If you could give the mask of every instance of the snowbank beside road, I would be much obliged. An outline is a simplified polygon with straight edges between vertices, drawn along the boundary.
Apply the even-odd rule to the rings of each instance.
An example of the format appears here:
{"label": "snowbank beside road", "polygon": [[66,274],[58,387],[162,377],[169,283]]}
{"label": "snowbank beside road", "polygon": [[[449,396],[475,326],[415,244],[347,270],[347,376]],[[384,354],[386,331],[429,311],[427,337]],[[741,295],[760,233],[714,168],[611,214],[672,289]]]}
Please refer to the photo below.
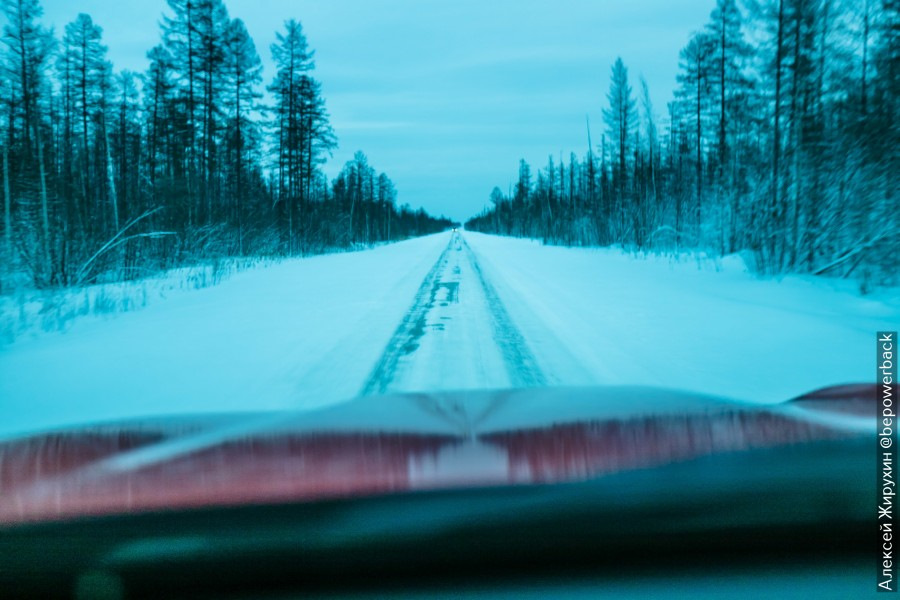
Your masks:
{"label": "snowbank beside road", "polygon": [[664,257],[636,258],[615,249],[590,249],[544,246],[537,242],[466,232],[465,236],[523,334],[547,372],[555,373],[558,384],[631,384],[654,385],[764,402],[775,402],[830,384],[874,381],[874,332],[895,327],[900,323],[900,295],[894,290],[861,298],[852,282],[790,276],[778,281],[760,279],[745,271],[739,260],[674,262]]}
{"label": "snowbank beside road", "polygon": [[45,334],[0,348],[0,435],[76,423],[159,414],[290,409],[342,400],[354,396],[409,305],[418,286],[447,243],[447,236],[439,234],[364,251],[324,255],[287,261],[267,268],[240,272],[217,286],[182,294],[109,319],[79,318],[66,332]]}
{"label": "snowbank beside road", "polygon": [[147,277],[131,281],[92,284],[88,286],[46,290],[22,287],[0,296],[0,346],[17,340],[38,337],[44,333],[66,331],[76,323],[97,318],[103,319],[121,313],[140,309],[159,300],[165,300],[171,296],[216,285],[236,273],[273,264],[277,259],[247,257],[223,259],[213,263],[172,269]]}

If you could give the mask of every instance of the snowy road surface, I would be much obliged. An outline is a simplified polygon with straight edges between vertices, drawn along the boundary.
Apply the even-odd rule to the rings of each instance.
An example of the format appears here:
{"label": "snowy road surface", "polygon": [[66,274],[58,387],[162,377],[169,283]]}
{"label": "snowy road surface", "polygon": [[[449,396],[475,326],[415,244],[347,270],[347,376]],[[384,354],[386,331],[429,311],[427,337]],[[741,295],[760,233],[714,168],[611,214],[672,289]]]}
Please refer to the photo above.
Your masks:
{"label": "snowy road surface", "polygon": [[392,337],[363,387],[362,394],[456,388],[534,387],[544,385],[546,380],[527,343],[514,324],[492,285],[485,279],[475,255],[461,234],[453,232],[447,245],[423,281],[410,308]]}
{"label": "snowy road surface", "polygon": [[775,402],[824,385],[872,381],[874,331],[895,328],[900,319],[896,290],[861,298],[851,283],[793,277],[778,281],[758,280],[732,259],[721,263],[673,262],[665,257],[636,258],[615,250],[546,247],[532,241],[450,232],[367,250],[301,259],[238,274],[216,287],[178,294],[144,309],[107,318],[83,317],[63,333],[45,334],[0,347],[0,437],[75,423],[163,414],[290,409],[324,405],[358,396],[390,392],[570,385],[641,384],[681,389],[761,402]]}

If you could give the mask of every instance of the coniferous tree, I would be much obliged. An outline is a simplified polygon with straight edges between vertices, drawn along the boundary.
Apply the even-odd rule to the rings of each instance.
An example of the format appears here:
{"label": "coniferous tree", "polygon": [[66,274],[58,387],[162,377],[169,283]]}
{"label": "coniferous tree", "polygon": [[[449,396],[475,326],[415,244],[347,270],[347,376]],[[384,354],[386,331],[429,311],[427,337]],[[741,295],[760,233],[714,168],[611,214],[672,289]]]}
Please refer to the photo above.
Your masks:
{"label": "coniferous tree", "polygon": [[[896,101],[900,2],[890,0],[851,3],[838,0],[756,0],[739,5],[737,0],[719,0],[705,28],[691,37],[683,51],[675,101],[670,102],[665,134],[655,133],[647,88],[641,88],[643,122],[639,128],[630,97],[624,64],[615,62],[605,118],[611,143],[600,142],[598,162],[590,151],[580,164],[569,165],[569,174],[581,173],[582,186],[573,186],[575,197],[554,223],[547,222],[534,207],[540,207],[554,188],[546,183],[551,174],[544,170],[527,190],[520,185],[509,203],[492,194],[492,208],[466,224],[473,229],[531,236],[558,243],[618,243],[627,247],[665,250],[691,248],[722,252],[744,251],[761,273],[796,271],[858,277],[864,290],[874,281],[896,283],[900,225],[895,196],[899,115]],[[507,220],[516,227],[503,228]]]}
{"label": "coniferous tree", "polygon": [[625,228],[625,198],[628,187],[628,172],[627,163],[631,154],[632,136],[635,125],[636,102],[632,95],[632,89],[628,79],[628,72],[621,58],[617,58],[612,68],[609,92],[607,96],[609,107],[604,110],[604,117],[613,145],[614,164],[613,179],[615,194],[613,205],[607,207],[606,221],[611,229],[621,234]]}
{"label": "coniferous tree", "polygon": [[238,227],[238,253],[243,255],[243,236],[245,216],[247,171],[247,156],[248,140],[253,140],[259,136],[252,116],[262,95],[256,88],[262,82],[262,65],[254,44],[241,20],[236,19],[231,21],[226,33],[224,65],[226,78],[230,89],[225,95],[226,101],[229,111],[228,159],[230,178],[229,189],[234,200],[232,211]]}
{"label": "coniferous tree", "polygon": [[294,20],[285,22],[285,31],[277,33],[277,40],[271,48],[277,71],[274,82],[268,87],[275,97],[276,160],[278,175],[278,200],[285,224],[288,252],[294,252],[295,238],[299,233],[299,248],[303,251],[307,241],[312,185],[316,177],[316,170],[325,156],[336,144],[329,122],[319,84],[310,74],[314,67],[313,53],[309,48],[300,23]]}
{"label": "coniferous tree", "polygon": [[42,286],[59,282],[58,255],[54,250],[56,239],[51,230],[51,209],[48,195],[45,118],[49,106],[48,89],[45,79],[46,71],[54,45],[52,34],[37,22],[44,12],[37,0],[3,0],[2,9],[8,21],[3,31],[3,41],[6,47],[3,57],[3,74],[10,87],[5,108],[7,112],[6,145],[7,178],[3,188],[8,188],[7,203],[9,207],[11,239],[15,239],[20,258],[27,264],[36,284]]}

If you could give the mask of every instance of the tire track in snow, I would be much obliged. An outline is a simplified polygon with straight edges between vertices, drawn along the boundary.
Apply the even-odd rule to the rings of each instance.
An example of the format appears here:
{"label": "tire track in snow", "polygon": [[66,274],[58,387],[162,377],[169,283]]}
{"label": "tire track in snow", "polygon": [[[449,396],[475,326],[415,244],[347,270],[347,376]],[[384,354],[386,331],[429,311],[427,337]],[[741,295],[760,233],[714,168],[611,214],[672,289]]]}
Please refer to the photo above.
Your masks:
{"label": "tire track in snow", "polygon": [[511,386],[516,388],[541,386],[546,384],[547,380],[521,333],[515,325],[493,286],[481,270],[474,253],[459,233],[455,233],[419,287],[412,305],[392,336],[363,386],[359,395],[385,394],[402,374],[398,372],[403,359],[417,350],[427,328],[428,316],[442,287],[441,276],[448,265],[450,250],[464,250],[466,258],[476,277],[485,299],[484,309],[490,323],[492,337],[501,357]]}
{"label": "tire track in snow", "polygon": [[478,263],[475,254],[461,236],[459,236],[473,270],[476,274],[488,303],[494,340],[501,352],[511,384],[514,388],[537,387],[547,385],[547,380],[536,359],[518,328],[515,325],[493,286],[485,277]]}
{"label": "tire track in snow", "polygon": [[418,341],[425,332],[427,315],[432,306],[439,287],[439,276],[448,260],[448,255],[456,239],[457,234],[451,237],[450,241],[428,273],[417,291],[412,305],[392,336],[361,390],[359,396],[385,393],[395,376],[400,359],[404,356],[412,353],[418,346]]}

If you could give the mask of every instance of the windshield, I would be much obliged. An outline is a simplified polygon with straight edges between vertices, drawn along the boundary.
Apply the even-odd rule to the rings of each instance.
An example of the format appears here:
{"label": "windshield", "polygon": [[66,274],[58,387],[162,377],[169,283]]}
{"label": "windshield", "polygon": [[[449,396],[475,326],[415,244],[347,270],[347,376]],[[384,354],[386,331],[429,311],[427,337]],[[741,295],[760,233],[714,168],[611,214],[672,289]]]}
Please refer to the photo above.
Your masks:
{"label": "windshield", "polygon": [[[32,0],[4,3],[0,121],[3,211],[0,249],[0,441],[51,432],[172,417],[266,417],[392,395],[637,386],[768,407],[835,384],[874,384],[876,338],[900,324],[895,5],[890,3],[690,2],[446,3],[336,1],[312,4],[234,0],[129,2]],[[476,445],[462,463],[492,469],[495,448]],[[568,400],[558,392],[540,413],[549,425]],[[655,402],[651,393],[629,398],[636,414]],[[454,403],[430,399],[421,406],[451,415]],[[416,476],[430,477],[427,461]]]}

